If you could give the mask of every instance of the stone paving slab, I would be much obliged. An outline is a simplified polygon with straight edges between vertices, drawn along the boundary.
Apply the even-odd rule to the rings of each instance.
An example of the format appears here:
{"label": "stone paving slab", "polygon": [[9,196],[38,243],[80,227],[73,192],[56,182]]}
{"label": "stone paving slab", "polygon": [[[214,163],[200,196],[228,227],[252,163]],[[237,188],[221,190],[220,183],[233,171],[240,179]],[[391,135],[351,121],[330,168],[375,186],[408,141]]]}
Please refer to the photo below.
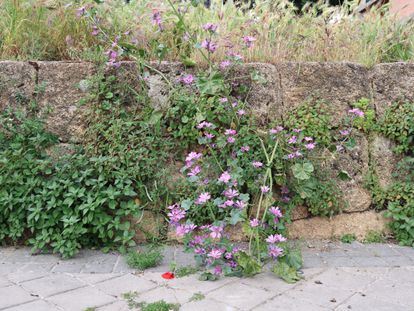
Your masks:
{"label": "stone paving slab", "polygon": [[[268,271],[250,278],[223,278],[213,282],[201,282],[196,275],[168,280],[162,279],[161,274],[169,269],[169,264],[174,260],[178,266],[195,264],[191,255],[182,253],[182,246],[169,246],[164,248],[164,260],[160,266],[143,272],[136,271],[128,267],[124,257],[116,253],[104,254],[96,250],[83,250],[73,259],[63,260],[58,256],[51,254],[31,255],[29,248],[0,248],[0,310],[14,311],[85,310],[115,311],[130,310],[123,294],[133,293],[135,302],[152,302],[160,300],[181,304],[180,310],[190,311],[258,311],[297,310],[302,311],[323,310],[379,310],[414,311],[414,249],[390,244],[372,244],[366,245],[359,243],[346,244],[321,241],[307,241],[299,243],[304,256],[303,280],[295,284],[288,284],[277,278]],[[194,301],[195,294],[202,299]]]}

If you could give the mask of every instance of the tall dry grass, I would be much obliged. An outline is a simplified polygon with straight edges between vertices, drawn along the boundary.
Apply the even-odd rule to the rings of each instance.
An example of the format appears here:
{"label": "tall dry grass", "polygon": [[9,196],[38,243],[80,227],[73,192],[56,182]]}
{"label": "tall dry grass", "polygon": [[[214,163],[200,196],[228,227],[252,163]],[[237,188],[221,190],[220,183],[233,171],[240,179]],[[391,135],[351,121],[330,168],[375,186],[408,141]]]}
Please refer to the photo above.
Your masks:
{"label": "tall dry grass", "polygon": [[[217,39],[219,47],[214,56],[217,61],[222,59],[230,50],[242,54],[247,62],[253,61],[274,63],[284,61],[350,61],[370,65],[381,62],[410,61],[414,60],[414,23],[402,22],[389,15],[386,7],[375,9],[363,16],[352,14],[356,5],[354,1],[345,4],[341,7],[330,7],[322,3],[312,7],[305,7],[300,13],[288,0],[258,0],[255,9],[249,10],[238,8],[230,2],[224,5],[220,0],[213,1],[212,7],[208,9],[201,5],[195,7],[181,1],[175,1],[176,5],[183,14],[186,28],[180,23],[166,0],[132,0],[128,6],[122,0],[111,0],[99,5],[94,5],[100,19],[100,25],[110,39],[129,30],[129,38],[152,59],[157,59],[161,52],[167,60],[179,60],[186,57],[198,62],[204,62],[198,48],[194,48],[193,42],[184,40],[186,30],[190,30],[197,42],[201,41],[206,35],[200,28],[204,23],[211,22],[219,25]],[[110,45],[110,40],[102,44],[102,38],[92,36],[88,18],[77,18],[76,8],[93,1],[79,3],[65,0],[3,0],[0,5],[0,59],[93,60],[103,54],[98,45]],[[153,9],[161,10],[163,18],[163,31],[159,31],[157,27],[150,22]],[[246,35],[254,36],[256,40],[253,48],[245,49],[241,38]]]}

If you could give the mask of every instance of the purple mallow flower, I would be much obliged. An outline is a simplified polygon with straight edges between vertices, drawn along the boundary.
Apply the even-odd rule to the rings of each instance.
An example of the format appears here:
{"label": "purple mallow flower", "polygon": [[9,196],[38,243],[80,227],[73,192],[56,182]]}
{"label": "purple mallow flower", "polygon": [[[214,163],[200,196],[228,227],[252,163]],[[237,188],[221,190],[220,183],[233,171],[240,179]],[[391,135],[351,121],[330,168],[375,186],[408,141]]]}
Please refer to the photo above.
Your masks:
{"label": "purple mallow flower", "polygon": [[211,195],[207,192],[203,192],[205,193],[201,193],[197,199],[195,203],[199,205],[205,204],[207,201],[211,199]]}
{"label": "purple mallow flower", "polygon": [[217,259],[221,258],[222,254],[223,256],[223,251],[221,249],[217,248],[213,249],[209,252],[207,256],[211,258]]}
{"label": "purple mallow flower", "polygon": [[281,242],[285,242],[286,240],[287,239],[280,234],[275,234],[273,235],[268,236],[268,238],[266,238],[266,242],[272,244]]}
{"label": "purple mallow flower", "polygon": [[242,116],[246,114],[246,111],[242,109],[241,109],[237,111],[237,114],[240,116]]}
{"label": "purple mallow flower", "polygon": [[357,108],[356,108],[349,110],[349,113],[353,114],[357,117],[364,117],[364,112]]}
{"label": "purple mallow flower", "polygon": [[194,76],[190,74],[189,74],[182,76],[180,80],[183,84],[187,85],[191,85],[194,81]]}
{"label": "purple mallow flower", "polygon": [[237,131],[233,129],[226,129],[224,134],[227,136],[233,136],[237,134]]}
{"label": "purple mallow flower", "polygon": [[232,136],[231,136],[227,138],[227,142],[230,143],[234,143],[235,142],[235,138]]}
{"label": "purple mallow flower", "polygon": [[153,25],[157,25],[161,31],[162,29],[163,31],[162,24],[161,12],[157,10],[153,10],[152,18],[151,18]]}
{"label": "purple mallow flower", "polygon": [[346,129],[344,130],[340,130],[340,134],[343,136],[346,136],[350,134],[351,133],[351,129]]}
{"label": "purple mallow flower", "polygon": [[232,64],[230,60],[225,60],[220,63],[220,67],[221,69],[225,69],[230,66],[232,65],[230,64]]}
{"label": "purple mallow flower", "polygon": [[218,28],[218,26],[212,23],[205,23],[207,24],[203,25],[203,29],[205,30],[213,33],[216,32],[217,28]]}
{"label": "purple mallow flower", "polygon": [[311,150],[315,148],[316,144],[317,143],[307,143],[309,144],[305,144],[305,148],[309,150]]}
{"label": "purple mallow flower", "polygon": [[193,168],[191,170],[187,175],[191,177],[192,176],[197,176],[201,171],[200,165],[199,167],[198,165]]}
{"label": "purple mallow flower", "polygon": [[259,168],[263,167],[263,163],[259,161],[256,161],[252,162],[253,167],[258,168]]}
{"label": "purple mallow flower", "polygon": [[248,152],[250,149],[251,148],[247,145],[243,146],[242,146],[240,150],[242,151],[240,152]]}
{"label": "purple mallow flower", "polygon": [[218,44],[214,43],[208,39],[202,40],[201,47],[205,49],[210,53],[214,53],[215,52],[217,48],[217,45]]}
{"label": "purple mallow flower", "polygon": [[283,252],[283,249],[279,247],[272,245],[270,245],[268,251],[269,256],[273,257],[271,258],[276,258],[280,256]]}
{"label": "purple mallow flower", "polygon": [[297,142],[297,137],[295,136],[291,136],[288,140],[288,144],[293,144]]}
{"label": "purple mallow flower", "polygon": [[265,186],[261,186],[260,189],[262,193],[267,193],[271,190],[270,189],[268,186],[264,185]]}
{"label": "purple mallow flower", "polygon": [[244,209],[247,205],[248,204],[242,201],[238,200],[235,202],[235,207],[239,208],[240,209]]}
{"label": "purple mallow flower", "polygon": [[191,152],[187,155],[186,160],[186,162],[190,162],[191,161],[200,159],[202,156],[202,154],[200,153],[195,152]]}
{"label": "purple mallow flower", "polygon": [[227,198],[231,199],[238,196],[239,194],[239,192],[237,190],[233,189],[228,189],[223,192],[223,193]]}
{"label": "purple mallow flower", "polygon": [[210,128],[214,127],[213,126],[213,124],[209,122],[204,121],[200,122],[197,126],[197,129]]}
{"label": "purple mallow flower", "polygon": [[279,218],[283,217],[282,212],[281,212],[279,207],[277,207],[271,206],[269,210],[269,212],[275,216],[275,217]]}
{"label": "purple mallow flower", "polygon": [[77,17],[81,17],[86,14],[87,10],[86,12],[86,7],[84,6],[79,8],[76,10],[76,13]]}
{"label": "purple mallow flower", "polygon": [[212,139],[216,136],[214,134],[206,132],[205,134],[204,132],[204,136],[209,139]]}
{"label": "purple mallow flower", "polygon": [[276,126],[276,128],[271,128],[269,131],[270,134],[276,134],[284,130],[285,129],[281,126]]}
{"label": "purple mallow flower", "polygon": [[219,181],[224,183],[226,184],[231,180],[231,176],[226,170],[225,173],[224,171],[218,179]]}
{"label": "purple mallow flower", "polygon": [[259,224],[259,220],[257,218],[253,218],[255,219],[250,220],[250,226],[253,228],[257,227]]}
{"label": "purple mallow flower", "polygon": [[217,239],[221,238],[223,230],[223,227],[221,226],[212,226],[209,228],[210,232],[210,237],[214,239]]}
{"label": "purple mallow flower", "polygon": [[255,40],[256,42],[256,39],[254,37],[250,36],[245,36],[242,38],[244,43],[245,43],[246,47],[249,48],[253,47],[254,43]]}

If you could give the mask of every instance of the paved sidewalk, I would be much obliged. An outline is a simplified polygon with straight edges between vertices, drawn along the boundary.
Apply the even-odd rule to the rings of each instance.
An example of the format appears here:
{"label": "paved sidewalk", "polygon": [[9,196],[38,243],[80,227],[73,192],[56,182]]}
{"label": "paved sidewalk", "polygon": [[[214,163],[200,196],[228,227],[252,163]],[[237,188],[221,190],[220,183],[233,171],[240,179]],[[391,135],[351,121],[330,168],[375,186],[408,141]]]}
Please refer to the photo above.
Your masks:
{"label": "paved sidewalk", "polygon": [[[122,297],[122,293],[133,292],[137,294],[136,301],[154,302],[162,299],[168,302],[181,304],[181,311],[221,311],[252,310],[256,311],[295,310],[344,310],[405,311],[414,310],[414,249],[388,244],[377,244],[363,245],[359,243],[346,244],[315,242],[305,242],[302,248],[305,264],[303,271],[304,280],[292,285],[285,283],[269,273],[263,273],[252,278],[223,278],[214,282],[203,282],[198,280],[196,275],[170,280],[161,279],[161,273],[168,271],[170,262],[174,260],[180,265],[192,264],[191,256],[182,253],[179,246],[166,247],[163,265],[140,274],[128,268],[123,257],[116,253],[104,254],[98,251],[88,250],[83,251],[73,259],[61,260],[57,255],[43,255],[31,256],[29,248],[0,248],[0,310],[16,311],[21,310],[35,311],[64,310],[76,311],[85,309],[107,311],[129,310],[127,303]],[[194,302],[196,296],[203,299]]]}

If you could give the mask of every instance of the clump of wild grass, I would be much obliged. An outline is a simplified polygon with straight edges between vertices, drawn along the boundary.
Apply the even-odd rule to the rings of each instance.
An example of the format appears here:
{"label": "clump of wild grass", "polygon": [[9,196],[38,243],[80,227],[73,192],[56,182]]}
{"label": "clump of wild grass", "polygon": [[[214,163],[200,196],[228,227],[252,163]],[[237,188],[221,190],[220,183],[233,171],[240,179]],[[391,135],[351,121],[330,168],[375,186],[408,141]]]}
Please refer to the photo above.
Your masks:
{"label": "clump of wild grass", "polygon": [[132,268],[140,270],[145,270],[154,267],[158,266],[162,261],[163,257],[159,249],[150,249],[146,251],[130,251],[127,255],[127,264]]}
{"label": "clump of wild grass", "polygon": [[[256,8],[249,10],[237,7],[229,0],[225,5],[221,0],[213,0],[211,8],[207,9],[203,5],[191,6],[190,1],[176,2],[183,8],[185,24],[194,32],[196,40],[201,41],[204,35],[200,28],[206,22],[218,23],[219,41],[219,48],[214,56],[217,61],[222,59],[226,53],[233,51],[241,53],[246,62],[317,61],[351,61],[369,65],[381,62],[410,61],[414,60],[414,23],[403,23],[387,13],[387,7],[372,10],[363,16],[353,14],[358,1],[350,1],[339,7],[330,7],[322,3],[312,6],[305,6],[300,13],[293,4],[287,0],[256,0]],[[103,52],[98,48],[101,38],[93,37],[87,19],[76,17],[76,8],[94,1],[84,1],[76,7],[73,1],[65,0],[3,0],[0,4],[0,59],[46,59],[50,60],[73,59],[95,60]],[[101,19],[100,25],[107,35],[108,43],[119,34],[129,31],[130,37],[138,47],[145,50],[150,58],[157,59],[160,52],[160,44],[163,44],[163,52],[165,60],[180,60],[185,56],[201,64],[204,60],[197,49],[183,38],[185,34],[167,1],[133,0],[127,6],[124,0],[111,0],[99,5],[94,5]],[[163,32],[151,23],[152,9],[160,10],[163,20]],[[241,38],[246,35],[254,36],[256,40],[253,48],[244,50]]]}

